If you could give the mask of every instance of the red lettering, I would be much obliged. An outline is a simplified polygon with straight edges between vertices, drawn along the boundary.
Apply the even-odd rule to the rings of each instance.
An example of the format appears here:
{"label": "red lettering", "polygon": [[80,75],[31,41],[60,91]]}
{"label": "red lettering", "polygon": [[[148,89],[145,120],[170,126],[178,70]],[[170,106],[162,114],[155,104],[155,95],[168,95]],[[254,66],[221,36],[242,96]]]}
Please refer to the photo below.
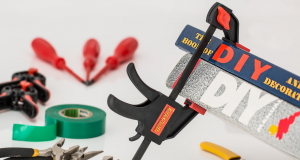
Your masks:
{"label": "red lettering", "polygon": [[240,71],[245,63],[249,57],[249,55],[245,54],[244,53],[236,65],[234,69],[235,70],[239,72],[240,72]]}
{"label": "red lettering", "polygon": [[[234,52],[232,48],[224,44],[221,44],[220,46],[212,58],[212,59],[218,61],[216,62],[225,63],[229,62],[232,58],[234,54]],[[224,58],[220,58],[220,57],[224,51],[225,50],[227,51],[227,55]]]}
{"label": "red lettering", "polygon": [[255,58],[254,66],[255,64],[255,68],[254,72],[251,77],[253,80],[257,80],[259,78],[260,74],[271,68],[273,66],[271,66],[267,64],[265,66],[261,67],[261,61],[256,59]]}

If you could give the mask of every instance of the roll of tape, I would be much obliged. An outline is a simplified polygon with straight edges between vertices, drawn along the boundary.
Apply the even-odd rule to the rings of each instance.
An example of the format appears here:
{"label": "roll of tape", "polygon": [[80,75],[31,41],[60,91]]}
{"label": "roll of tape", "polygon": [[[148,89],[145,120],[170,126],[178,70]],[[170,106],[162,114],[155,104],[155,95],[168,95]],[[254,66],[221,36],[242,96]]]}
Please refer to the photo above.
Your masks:
{"label": "roll of tape", "polygon": [[40,141],[48,141],[56,139],[56,136],[67,138],[81,139],[97,137],[105,133],[105,123],[106,113],[102,110],[98,108],[93,107],[84,105],[72,104],[66,104],[62,105],[54,106],[46,110],[45,119],[45,126],[34,126],[18,124],[14,124],[13,129],[13,140],[26,141],[31,141],[35,142]]}

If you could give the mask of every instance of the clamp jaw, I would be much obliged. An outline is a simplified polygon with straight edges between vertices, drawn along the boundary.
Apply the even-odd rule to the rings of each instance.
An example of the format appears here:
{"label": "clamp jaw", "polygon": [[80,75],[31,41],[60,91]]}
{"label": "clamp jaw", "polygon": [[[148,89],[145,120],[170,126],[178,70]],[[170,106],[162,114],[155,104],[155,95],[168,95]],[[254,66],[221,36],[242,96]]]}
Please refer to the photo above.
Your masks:
{"label": "clamp jaw", "polygon": [[46,79],[42,74],[38,73],[37,69],[33,68],[31,68],[27,71],[25,71],[14,73],[12,76],[12,81],[20,81],[25,80],[32,83],[34,88],[37,89],[38,93],[38,99],[42,102],[44,103],[48,101],[50,97],[50,93],[49,90],[45,87]]}
{"label": "clamp jaw", "polygon": [[199,110],[192,107],[189,102],[185,107],[183,107],[175,101],[185,84],[189,76],[192,72],[203,52],[210,40],[216,29],[217,28],[223,30],[225,35],[224,39],[228,42],[235,45],[238,43],[238,32],[239,24],[237,19],[229,8],[219,3],[215,3],[209,11],[206,20],[210,25],[196,50],[171,93],[168,97],[161,93],[149,87],[141,80],[136,71],[133,63],[130,63],[127,68],[127,73],[130,79],[135,86],[147,99],[146,101],[138,105],[132,105],[124,102],[111,95],[108,98],[108,105],[113,111],[122,116],[139,121],[136,129],[137,135],[128,139],[131,141],[137,140],[142,136],[144,136],[144,140],[132,160],[140,160],[145,152],[151,141],[155,142],[157,144],[161,144],[164,140],[173,138],[197,115]]}
{"label": "clamp jaw", "polygon": [[233,45],[237,45],[235,44],[239,42],[239,22],[238,20],[232,12],[232,10],[225,6],[220,3],[216,2],[210,9],[206,18],[206,22],[210,24],[223,31],[225,37],[222,38],[222,40],[232,44]]}

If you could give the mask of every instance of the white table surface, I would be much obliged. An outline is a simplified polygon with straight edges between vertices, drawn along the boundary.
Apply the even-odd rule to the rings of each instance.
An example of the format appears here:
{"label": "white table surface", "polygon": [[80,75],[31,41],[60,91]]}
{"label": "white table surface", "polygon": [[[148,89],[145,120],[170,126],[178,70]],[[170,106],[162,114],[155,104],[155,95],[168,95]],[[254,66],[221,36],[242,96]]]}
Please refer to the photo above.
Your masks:
{"label": "white table surface", "polygon": [[[99,107],[107,112],[106,134],[96,138],[80,140],[72,139],[66,139],[65,148],[75,145],[88,146],[90,150],[104,150],[104,152],[93,159],[101,159],[105,155],[113,155],[115,159],[126,160],[131,159],[141,143],[143,138],[135,142],[129,142],[128,138],[134,135],[137,122],[117,115],[108,108],[106,101],[109,94],[113,94],[126,102],[136,104],[146,100],[133,85],[128,78],[126,72],[126,64],[122,64],[118,69],[103,76],[99,82],[90,87],[82,85],[64,71],[56,70],[50,65],[38,59],[33,52],[30,45],[34,37],[42,37],[49,41],[55,48],[58,54],[66,59],[68,66],[81,76],[85,78],[85,72],[82,64],[83,60],[82,52],[83,46],[87,39],[92,37],[97,39],[101,46],[101,54],[93,75],[105,64],[105,59],[112,54],[117,44],[124,38],[128,36],[135,36],[139,42],[139,47],[132,61],[135,63],[137,70],[141,77],[149,86],[166,94],[170,93],[165,84],[168,75],[184,53],[174,45],[177,38],[187,23],[203,30],[207,29],[208,25],[205,21],[208,10],[216,1],[190,0],[171,0],[167,1],[159,0],[137,1],[131,0],[115,1],[111,0],[101,1],[88,1],[69,0],[61,1],[21,0],[17,1],[4,0],[0,2],[0,82],[8,81],[14,72],[25,70],[31,67],[37,67],[41,73],[47,77],[47,87],[51,92],[51,98],[44,106],[39,103],[40,113],[34,121],[27,118],[19,111],[4,111],[0,113],[0,147],[31,147],[41,149],[48,148],[61,138],[47,142],[28,142],[12,141],[12,127],[14,123],[44,126],[45,109],[55,105],[73,103],[84,104]],[[250,49],[252,53],[300,76],[299,63],[300,9],[300,0],[257,0],[221,1],[220,2],[232,9],[240,23],[240,43]],[[248,160],[293,160],[294,158],[276,149],[244,132],[233,127],[208,113],[204,116],[198,116],[174,139],[163,142],[160,146],[152,143],[144,156],[144,160],[162,159],[167,160],[221,160],[216,156],[201,150],[199,146],[200,142],[207,141],[213,142],[223,146],[235,152]],[[223,36],[221,31],[217,31],[215,35],[220,38]],[[181,104],[184,100],[181,96],[178,100]]]}

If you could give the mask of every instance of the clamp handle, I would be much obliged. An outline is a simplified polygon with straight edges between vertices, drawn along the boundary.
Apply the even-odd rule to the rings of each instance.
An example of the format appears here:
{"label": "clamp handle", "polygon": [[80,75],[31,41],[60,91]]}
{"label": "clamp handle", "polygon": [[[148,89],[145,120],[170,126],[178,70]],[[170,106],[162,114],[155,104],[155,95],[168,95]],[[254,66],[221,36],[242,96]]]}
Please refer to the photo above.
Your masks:
{"label": "clamp handle", "polygon": [[50,92],[40,80],[36,78],[36,79],[32,81],[33,87],[36,88],[37,92],[38,90],[38,99],[42,102],[44,103],[48,101],[49,100],[51,95]]}
{"label": "clamp handle", "polygon": [[133,63],[129,63],[127,67],[127,72],[128,76],[137,89],[150,101],[152,102],[153,101],[159,97],[159,93],[158,92],[147,85],[142,81],[137,72]]}
{"label": "clamp handle", "polygon": [[38,115],[39,111],[39,109],[36,103],[36,101],[35,103],[31,96],[25,93],[25,95],[21,96],[21,97],[23,101],[23,105],[22,109],[29,118],[34,118]]}
{"label": "clamp handle", "polygon": [[0,96],[0,110],[3,109],[10,108],[12,105],[12,101],[13,93],[10,89],[6,90],[7,89],[2,89]]}
{"label": "clamp handle", "polygon": [[35,118],[39,111],[39,109],[36,103],[37,103],[38,97],[38,92],[33,86],[32,88],[32,83],[25,81],[21,81],[20,84],[22,91],[19,92],[20,100],[23,101],[23,104],[21,108],[25,113],[26,114],[31,118]]}
{"label": "clamp handle", "polygon": [[138,105],[135,105],[129,104],[120,100],[114,96],[113,95],[109,95],[107,102],[110,109],[119,114],[130,119],[139,120],[144,119],[144,114],[145,109],[143,107],[152,102],[159,97],[159,93],[145,84],[141,79],[138,74],[135,68],[133,63],[130,63],[127,67],[127,72],[128,76],[137,89],[148,99],[145,102]]}
{"label": "clamp handle", "polygon": [[139,139],[141,137],[141,133],[144,129],[144,125],[143,121],[145,118],[145,113],[147,113],[147,109],[146,106],[156,100],[160,95],[157,91],[151,88],[142,81],[137,72],[133,63],[129,63],[127,67],[127,72],[128,76],[131,81],[135,86],[147,99],[146,101],[140,104],[136,105],[129,104],[120,100],[114,96],[113,95],[109,95],[107,102],[110,109],[120,115],[130,119],[136,120],[138,121],[138,125],[136,129],[137,133],[135,136],[129,138],[130,141],[134,141]]}

